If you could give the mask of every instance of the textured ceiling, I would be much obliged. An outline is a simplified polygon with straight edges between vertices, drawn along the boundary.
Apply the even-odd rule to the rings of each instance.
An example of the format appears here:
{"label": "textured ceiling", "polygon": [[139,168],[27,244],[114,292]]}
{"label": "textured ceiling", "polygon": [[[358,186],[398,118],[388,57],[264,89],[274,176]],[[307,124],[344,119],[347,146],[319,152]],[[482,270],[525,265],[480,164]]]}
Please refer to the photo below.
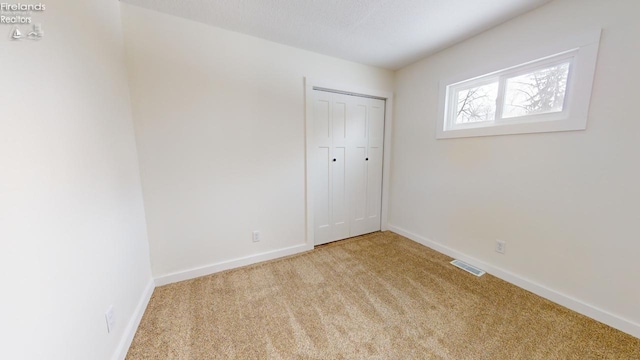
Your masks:
{"label": "textured ceiling", "polygon": [[361,63],[389,69],[397,69],[440,50],[541,5],[551,0],[121,0],[128,3],[284,44]]}

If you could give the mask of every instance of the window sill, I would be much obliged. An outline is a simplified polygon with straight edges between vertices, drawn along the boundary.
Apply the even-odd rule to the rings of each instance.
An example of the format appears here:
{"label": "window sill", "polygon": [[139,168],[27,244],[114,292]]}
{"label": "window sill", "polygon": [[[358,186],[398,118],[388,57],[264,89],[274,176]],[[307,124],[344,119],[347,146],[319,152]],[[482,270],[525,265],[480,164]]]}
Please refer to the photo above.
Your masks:
{"label": "window sill", "polygon": [[455,129],[444,131],[439,131],[436,136],[437,139],[443,139],[473,137],[490,136],[516,134],[537,133],[552,132],[586,130],[586,115],[585,117],[541,122],[518,123],[510,124],[495,124],[488,126],[467,128],[465,129]]}

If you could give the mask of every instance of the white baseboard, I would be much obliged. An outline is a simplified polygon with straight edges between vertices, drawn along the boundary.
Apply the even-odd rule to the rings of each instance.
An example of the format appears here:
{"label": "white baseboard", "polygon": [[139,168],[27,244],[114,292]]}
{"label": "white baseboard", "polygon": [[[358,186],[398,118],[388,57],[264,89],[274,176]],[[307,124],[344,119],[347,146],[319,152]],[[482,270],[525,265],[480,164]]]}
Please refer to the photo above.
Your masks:
{"label": "white baseboard", "polygon": [[469,256],[449,247],[445,246],[434,241],[411,232],[390,224],[388,226],[389,230],[446,255],[461,260],[479,268],[499,278],[572,310],[596,320],[640,339],[640,324],[635,323],[588,304],[582,301],[549,288],[521,276]]}
{"label": "white baseboard", "polygon": [[313,245],[302,244],[294,246],[253,255],[225,261],[213,264],[191,269],[172,273],[155,278],[155,282],[156,286],[160,286],[208,275],[218,272],[243,266],[274,259],[299,253],[313,249]]}
{"label": "white baseboard", "polygon": [[124,360],[126,356],[142,318],[155,288],[155,285],[153,279],[151,279],[145,289],[136,307],[132,316],[128,322],[113,358],[115,360]]}

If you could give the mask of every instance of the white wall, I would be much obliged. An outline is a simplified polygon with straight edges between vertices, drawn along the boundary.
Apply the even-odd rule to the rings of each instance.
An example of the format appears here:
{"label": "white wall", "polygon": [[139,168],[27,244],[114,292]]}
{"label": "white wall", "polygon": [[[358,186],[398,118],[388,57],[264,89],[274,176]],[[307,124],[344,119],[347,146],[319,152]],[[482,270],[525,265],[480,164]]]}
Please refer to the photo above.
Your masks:
{"label": "white wall", "polygon": [[[8,39],[9,26],[0,25],[0,62],[2,70],[2,85],[0,92],[0,338],[0,359],[111,359],[126,351],[130,321],[136,317],[135,309],[149,295],[151,278],[144,214],[122,43],[119,3],[115,1],[83,1],[59,0],[47,4],[45,13],[34,15],[42,25],[46,36],[39,42],[28,41],[14,42]],[[116,323],[114,332],[107,334],[104,314],[110,304],[115,307]]]}
{"label": "white wall", "polygon": [[[393,145],[390,222],[398,231],[404,230],[418,238],[429,239],[438,247],[449,249],[578,301],[617,316],[611,323],[640,337],[640,263],[637,258],[640,253],[640,168],[639,164],[640,124],[635,106],[637,102],[640,56],[638,44],[640,3],[635,0],[602,1],[596,0],[556,0],[538,9],[399,71],[396,80],[396,107]],[[443,140],[434,140],[438,108],[438,82],[482,65],[487,71],[499,69],[514,50],[589,29],[600,25],[603,29],[587,131],[534,134]],[[506,255],[501,255],[493,251],[496,238],[507,242]]]}
{"label": "white wall", "polygon": [[[305,243],[304,76],[388,91],[392,88],[393,73],[293,48],[129,5],[122,4],[125,40],[147,218],[153,274],[157,277],[178,273],[183,275],[160,279],[161,283],[205,273],[221,267],[207,267],[236,259],[294,247]],[[250,236],[254,229],[262,232],[262,242],[253,243]],[[189,272],[197,267],[206,267],[203,271]]]}

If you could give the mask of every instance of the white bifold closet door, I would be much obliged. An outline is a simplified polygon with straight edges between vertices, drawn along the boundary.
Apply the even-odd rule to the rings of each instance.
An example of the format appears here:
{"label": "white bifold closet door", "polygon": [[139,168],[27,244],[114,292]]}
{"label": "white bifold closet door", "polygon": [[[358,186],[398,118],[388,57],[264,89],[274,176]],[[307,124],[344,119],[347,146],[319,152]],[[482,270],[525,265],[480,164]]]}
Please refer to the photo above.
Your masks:
{"label": "white bifold closet door", "polygon": [[313,153],[310,158],[312,162],[312,189],[314,196],[314,241],[316,245],[381,230],[382,174],[385,100],[360,97],[317,90],[313,90]]}

